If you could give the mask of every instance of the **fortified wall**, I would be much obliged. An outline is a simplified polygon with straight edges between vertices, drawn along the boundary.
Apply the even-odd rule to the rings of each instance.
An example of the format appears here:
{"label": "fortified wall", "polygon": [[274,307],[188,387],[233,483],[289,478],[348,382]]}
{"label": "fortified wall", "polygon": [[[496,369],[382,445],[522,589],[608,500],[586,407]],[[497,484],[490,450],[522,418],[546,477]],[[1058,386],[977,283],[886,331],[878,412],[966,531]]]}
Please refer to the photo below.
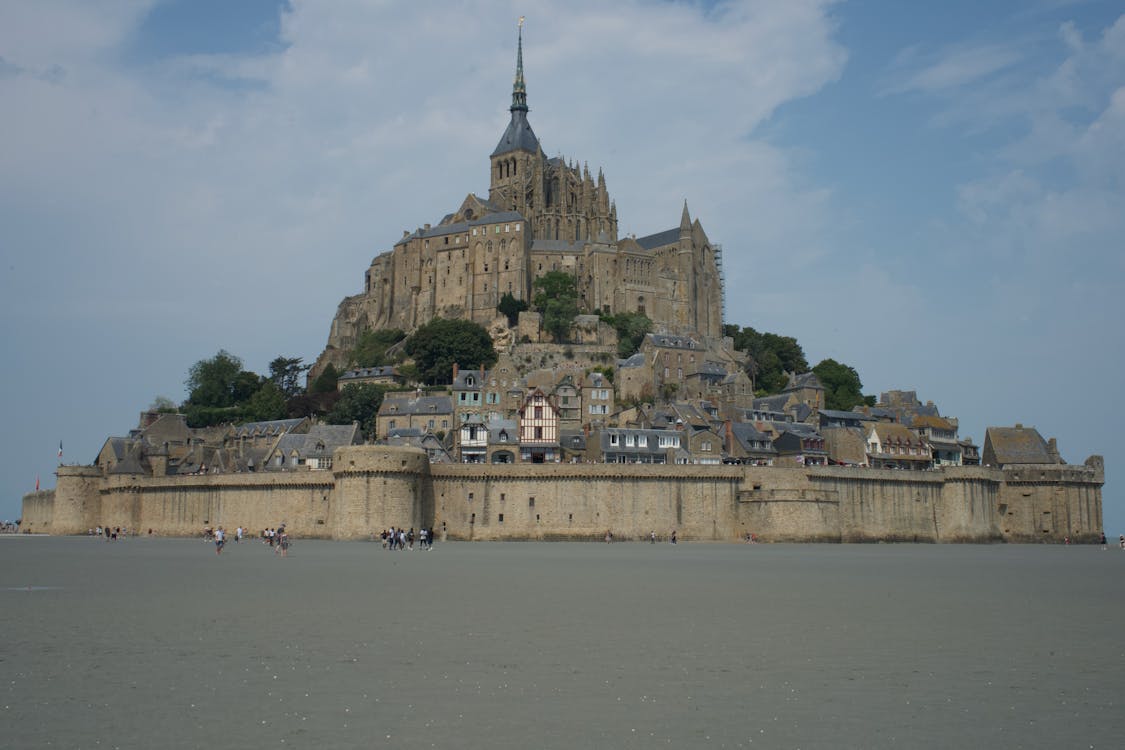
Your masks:
{"label": "fortified wall", "polygon": [[764,541],[847,542],[880,541],[958,542],[1095,540],[1102,529],[1101,488],[1105,473],[1099,456],[1081,466],[949,467],[939,471],[918,472],[831,467],[782,468],[778,467],[602,464],[430,465],[423,450],[382,446],[349,446],[335,451],[332,470],[178,476],[114,475],[105,478],[95,467],[60,467],[56,491],[25,495],[22,530],[35,533],[82,534],[99,525],[118,526],[161,535],[193,536],[208,526],[263,528],[284,525],[297,538],[368,539],[386,527],[433,527],[440,538],[468,540],[535,540],[598,539],[611,530],[618,539],[645,538],[654,531],[663,539],[674,529],[685,540],[736,541],[752,532]]}

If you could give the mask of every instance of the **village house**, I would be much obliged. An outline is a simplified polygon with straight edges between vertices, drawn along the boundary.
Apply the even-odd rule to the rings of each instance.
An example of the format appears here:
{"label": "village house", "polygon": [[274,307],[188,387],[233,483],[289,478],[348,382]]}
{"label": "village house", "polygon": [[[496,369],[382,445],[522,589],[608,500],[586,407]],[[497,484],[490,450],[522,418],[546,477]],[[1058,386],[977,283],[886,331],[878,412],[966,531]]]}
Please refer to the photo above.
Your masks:
{"label": "village house", "polygon": [[311,425],[307,433],[289,433],[282,436],[272,451],[266,457],[262,467],[266,470],[327,470],[332,468],[332,455],[336,448],[351,445],[356,445],[362,442],[361,433],[357,422],[350,425]]}
{"label": "village house", "polygon": [[412,394],[387,394],[379,408],[376,418],[376,436],[385,439],[393,429],[414,428],[424,432],[428,430],[435,433],[447,434],[451,428],[454,417],[452,401],[449,396],[424,396],[420,390]]}
{"label": "village house", "polygon": [[527,396],[519,414],[519,435],[520,461],[526,463],[541,463],[556,462],[560,461],[559,430],[559,415],[558,408],[541,389],[536,388]]}
{"label": "village house", "polygon": [[874,468],[921,470],[932,468],[932,459],[930,448],[925,439],[902,424],[896,423],[875,422],[866,424],[868,464]]}

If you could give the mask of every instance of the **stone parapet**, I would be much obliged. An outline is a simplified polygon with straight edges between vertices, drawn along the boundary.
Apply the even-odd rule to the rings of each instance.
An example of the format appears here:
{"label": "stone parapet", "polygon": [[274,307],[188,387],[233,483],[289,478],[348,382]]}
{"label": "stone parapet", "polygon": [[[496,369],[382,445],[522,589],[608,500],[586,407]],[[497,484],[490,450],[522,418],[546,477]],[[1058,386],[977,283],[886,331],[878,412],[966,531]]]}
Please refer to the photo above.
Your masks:
{"label": "stone parapet", "polygon": [[387,527],[433,527],[448,539],[600,539],[610,530],[619,538],[667,537],[673,529],[685,540],[735,541],[753,533],[764,541],[911,541],[915,542],[1090,541],[1101,531],[1101,489],[1097,466],[1030,466],[1003,470],[985,467],[957,467],[921,472],[834,467],[784,467],[600,464],[514,464],[430,465],[424,450],[384,446],[348,446],[334,452],[333,470],[178,476],[114,475],[105,478],[95,467],[60,467],[57,490],[24,497],[25,530],[76,535],[98,525],[119,526],[143,533],[195,535],[208,525],[257,530],[284,524],[295,537],[370,539]]}

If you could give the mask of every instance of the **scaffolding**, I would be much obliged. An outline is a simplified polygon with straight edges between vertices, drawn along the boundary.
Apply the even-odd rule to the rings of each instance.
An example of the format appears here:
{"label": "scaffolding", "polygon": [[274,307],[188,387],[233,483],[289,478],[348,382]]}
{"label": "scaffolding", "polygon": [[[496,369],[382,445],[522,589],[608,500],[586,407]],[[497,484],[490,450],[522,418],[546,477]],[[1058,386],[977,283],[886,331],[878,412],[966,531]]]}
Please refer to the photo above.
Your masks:
{"label": "scaffolding", "polygon": [[727,320],[726,295],[725,292],[725,277],[722,260],[722,245],[718,243],[713,244],[714,251],[715,263],[718,275],[722,320],[724,324]]}

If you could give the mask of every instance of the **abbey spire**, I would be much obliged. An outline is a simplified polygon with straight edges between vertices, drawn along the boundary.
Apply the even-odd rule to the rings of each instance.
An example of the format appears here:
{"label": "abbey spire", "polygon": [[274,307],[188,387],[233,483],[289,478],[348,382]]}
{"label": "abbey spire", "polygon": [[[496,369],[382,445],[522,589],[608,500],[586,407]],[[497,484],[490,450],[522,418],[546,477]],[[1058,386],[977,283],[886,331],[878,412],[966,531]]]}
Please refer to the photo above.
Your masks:
{"label": "abbey spire", "polygon": [[519,30],[516,71],[512,93],[512,103],[510,107],[511,118],[507,128],[496,148],[490,156],[494,157],[516,151],[524,151],[534,154],[538,149],[538,141],[527,120],[528,110],[522,58],[522,36],[523,16],[519,22]]}
{"label": "abbey spire", "polygon": [[526,103],[526,87],[524,79],[522,52],[522,29],[524,17],[520,16],[519,25],[517,55],[517,64],[516,73],[513,85],[511,112],[515,112],[519,110],[525,113],[529,110]]}

